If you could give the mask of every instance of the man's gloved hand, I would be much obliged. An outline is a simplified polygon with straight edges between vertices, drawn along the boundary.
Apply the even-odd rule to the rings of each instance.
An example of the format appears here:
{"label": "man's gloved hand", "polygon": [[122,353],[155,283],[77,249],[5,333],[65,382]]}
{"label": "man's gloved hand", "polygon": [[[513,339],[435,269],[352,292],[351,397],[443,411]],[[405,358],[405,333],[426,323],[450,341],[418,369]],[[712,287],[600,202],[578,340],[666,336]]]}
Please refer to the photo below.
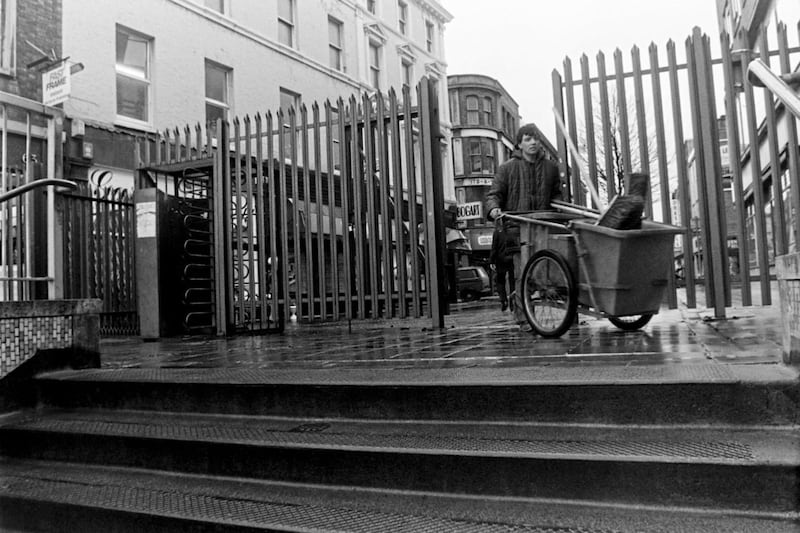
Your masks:
{"label": "man's gloved hand", "polygon": [[496,220],[502,213],[501,209],[496,207],[489,212],[489,218]]}

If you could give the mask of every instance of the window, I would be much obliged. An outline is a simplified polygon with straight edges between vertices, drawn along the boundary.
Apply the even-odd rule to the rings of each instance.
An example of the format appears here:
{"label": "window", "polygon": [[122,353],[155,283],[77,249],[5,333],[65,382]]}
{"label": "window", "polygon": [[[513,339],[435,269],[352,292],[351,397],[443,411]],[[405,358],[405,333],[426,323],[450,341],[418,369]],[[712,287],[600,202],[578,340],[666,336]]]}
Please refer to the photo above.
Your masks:
{"label": "window", "polygon": [[343,40],[342,36],[343,32],[343,23],[340,21],[332,17],[328,17],[329,47],[329,66],[334,69],[339,71],[343,71]]}
{"label": "window", "polygon": [[482,123],[483,125],[492,126],[494,125],[492,113],[492,99],[489,97],[483,97]]}
{"label": "window", "polygon": [[294,111],[299,111],[301,96],[297,93],[288,89],[281,87],[280,90],[280,107],[286,114],[292,106],[296,110]]}
{"label": "window", "polygon": [[367,0],[366,5],[367,3],[367,8],[368,12],[372,14],[376,14],[376,0]]}
{"label": "window", "polygon": [[0,0],[0,72],[8,74],[12,73],[15,67],[16,23],[16,0]]}
{"label": "window", "polygon": [[479,139],[473,138],[469,140],[469,168],[471,173],[495,174],[495,153],[494,142],[489,139]]}
{"label": "window", "polygon": [[294,12],[295,4],[295,0],[278,0],[278,39],[280,43],[290,47],[295,47],[295,42],[294,34],[295,26]]}
{"label": "window", "polygon": [[211,9],[220,13],[224,13],[224,6],[225,0],[204,0],[203,3],[207,8]]}
{"label": "window", "polygon": [[454,124],[460,124],[461,122],[459,107],[458,97],[458,93],[455,91],[451,91],[449,95],[450,116],[451,120]]}
{"label": "window", "polygon": [[503,130],[508,136],[513,137],[515,132],[514,131],[514,127],[512,116],[510,112],[503,107]]}
{"label": "window", "polygon": [[439,93],[439,79],[436,77],[432,75],[429,76],[430,80],[430,84],[433,90],[433,92],[436,96],[438,99]]}
{"label": "window", "polygon": [[[786,228],[791,228],[795,227],[797,217],[800,216],[792,206],[792,193],[790,169],[787,167],[782,171],[781,179],[784,207],[785,205],[784,214],[785,219],[784,224]],[[800,250],[796,241],[796,236],[794,231],[788,230],[787,249],[791,252],[796,252]]]}
{"label": "window", "polygon": [[430,21],[426,21],[426,50],[431,53],[435,52],[434,51],[434,24]]}
{"label": "window", "polygon": [[118,26],[116,41],[116,87],[117,115],[123,117],[143,122],[149,122],[150,92],[150,59],[152,39]]}
{"label": "window", "polygon": [[453,155],[454,173],[457,177],[464,174],[464,164],[463,157],[462,140],[459,138],[455,138],[452,140],[453,148]]}
{"label": "window", "polygon": [[380,89],[381,67],[381,45],[370,40],[369,45],[369,69],[370,83],[376,90]]}
{"label": "window", "polygon": [[406,35],[407,33],[408,7],[407,3],[403,1],[398,1],[398,28],[401,34]]}
{"label": "window", "polygon": [[290,131],[290,121],[288,113],[290,108],[294,108],[295,113],[300,113],[301,98],[300,94],[280,86],[280,109],[284,112],[284,117],[283,131],[290,133],[290,135],[284,138],[284,147],[283,154],[284,158],[291,159],[293,154],[292,143],[292,138],[294,138],[295,150],[299,143],[299,133],[296,129],[294,133]]}
{"label": "window", "polygon": [[478,96],[471,95],[466,97],[467,121],[467,125],[479,125],[479,107]]}
{"label": "window", "polygon": [[207,60],[205,64],[205,109],[207,122],[214,122],[218,119],[227,120],[229,115],[230,107],[229,95],[231,79],[231,69]]}
{"label": "window", "polygon": [[403,59],[401,62],[401,70],[403,86],[411,87],[413,79],[413,65],[410,61]]}

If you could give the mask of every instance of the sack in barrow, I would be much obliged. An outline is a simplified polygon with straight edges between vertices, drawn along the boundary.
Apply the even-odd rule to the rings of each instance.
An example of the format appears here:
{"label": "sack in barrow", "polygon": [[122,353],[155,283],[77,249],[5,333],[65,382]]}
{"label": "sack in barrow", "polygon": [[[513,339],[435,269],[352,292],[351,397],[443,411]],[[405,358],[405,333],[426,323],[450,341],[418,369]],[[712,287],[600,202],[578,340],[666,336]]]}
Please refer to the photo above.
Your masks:
{"label": "sack in barrow", "polygon": [[597,225],[613,229],[624,230],[642,229],[642,220],[648,188],[649,175],[641,173],[631,173],[630,178],[630,184],[628,194],[615,197],[598,221]]}

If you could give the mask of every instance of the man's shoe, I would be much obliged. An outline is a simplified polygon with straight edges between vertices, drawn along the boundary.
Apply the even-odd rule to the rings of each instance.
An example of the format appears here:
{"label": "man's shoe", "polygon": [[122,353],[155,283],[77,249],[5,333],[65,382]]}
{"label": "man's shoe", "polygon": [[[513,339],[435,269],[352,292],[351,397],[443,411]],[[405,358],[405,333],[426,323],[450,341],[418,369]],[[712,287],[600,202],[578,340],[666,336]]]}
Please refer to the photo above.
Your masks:
{"label": "man's shoe", "polygon": [[524,332],[531,332],[532,328],[530,324],[526,322],[524,322],[519,324],[519,331]]}

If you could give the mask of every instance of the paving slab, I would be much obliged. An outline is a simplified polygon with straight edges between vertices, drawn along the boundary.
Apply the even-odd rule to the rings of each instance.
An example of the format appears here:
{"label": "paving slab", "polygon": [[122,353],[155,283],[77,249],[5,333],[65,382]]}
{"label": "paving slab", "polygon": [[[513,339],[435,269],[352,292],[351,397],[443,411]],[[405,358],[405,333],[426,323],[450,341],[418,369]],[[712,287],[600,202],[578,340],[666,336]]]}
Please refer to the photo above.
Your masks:
{"label": "paving slab", "polygon": [[[509,314],[501,312],[496,301],[491,299],[470,305],[457,305],[445,319],[445,328],[435,329],[427,317],[406,319],[357,321],[332,323],[292,323],[280,334],[246,334],[230,337],[178,337],[145,342],[138,338],[109,338],[101,340],[101,356],[103,369],[203,369],[344,370],[418,372],[429,376],[443,375],[430,370],[469,372],[484,379],[487,373],[500,381],[514,380],[523,369],[563,368],[557,372],[565,376],[563,367],[581,367],[601,378],[606,375],[600,368],[652,367],[648,374],[662,380],[671,373],[654,367],[698,367],[675,372],[697,373],[705,379],[720,375],[758,379],[760,375],[772,375],[781,364],[781,325],[778,306],[735,307],[727,309],[727,319],[714,319],[708,309],[664,309],[641,331],[623,332],[605,320],[581,315],[579,323],[559,339],[547,339],[516,329]],[[752,365],[763,369],[724,370],[730,366]]]}

